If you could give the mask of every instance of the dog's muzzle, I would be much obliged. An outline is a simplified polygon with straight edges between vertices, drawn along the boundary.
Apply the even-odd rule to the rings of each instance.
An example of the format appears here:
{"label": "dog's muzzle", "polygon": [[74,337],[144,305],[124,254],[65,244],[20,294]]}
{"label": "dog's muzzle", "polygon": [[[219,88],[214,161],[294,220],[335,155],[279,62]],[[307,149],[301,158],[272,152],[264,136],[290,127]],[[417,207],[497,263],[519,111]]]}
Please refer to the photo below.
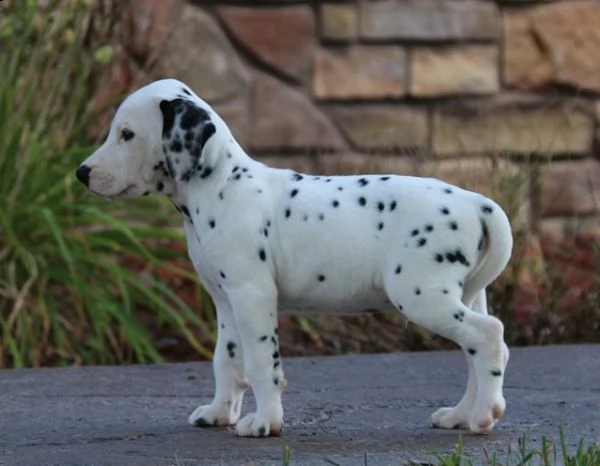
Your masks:
{"label": "dog's muzzle", "polygon": [[80,165],[76,171],[76,175],[77,179],[87,187],[89,187],[89,177],[91,170],[87,165]]}

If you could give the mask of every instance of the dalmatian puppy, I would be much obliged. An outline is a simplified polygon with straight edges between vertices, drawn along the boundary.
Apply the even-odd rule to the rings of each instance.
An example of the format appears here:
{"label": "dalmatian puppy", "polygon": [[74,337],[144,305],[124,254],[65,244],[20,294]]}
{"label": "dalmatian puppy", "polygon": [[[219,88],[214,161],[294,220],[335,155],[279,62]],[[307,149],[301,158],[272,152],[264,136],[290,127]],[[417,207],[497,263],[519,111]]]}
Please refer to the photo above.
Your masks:
{"label": "dalmatian puppy", "polygon": [[[279,434],[284,426],[281,394],[286,384],[278,345],[277,310],[307,310],[357,312],[394,306],[412,321],[459,344],[467,357],[469,376],[465,394],[456,406],[441,408],[431,415],[433,425],[444,428],[463,428],[479,434],[490,430],[506,410],[502,391],[504,372],[509,354],[503,339],[503,323],[487,313],[485,289],[506,267],[512,248],[511,227],[502,208],[490,199],[431,178],[385,175],[315,176],[271,168],[248,157],[216,112],[181,82],[171,79],[155,81],[130,95],[115,113],[106,141],[77,168],[76,176],[91,192],[112,200],[157,193],[169,196],[182,214],[190,257],[203,285],[215,302],[219,331],[213,360],[216,391],[212,403],[198,407],[188,419],[193,426],[230,426],[239,436],[262,437]],[[251,386],[256,399],[257,411],[240,417],[244,391]]]}

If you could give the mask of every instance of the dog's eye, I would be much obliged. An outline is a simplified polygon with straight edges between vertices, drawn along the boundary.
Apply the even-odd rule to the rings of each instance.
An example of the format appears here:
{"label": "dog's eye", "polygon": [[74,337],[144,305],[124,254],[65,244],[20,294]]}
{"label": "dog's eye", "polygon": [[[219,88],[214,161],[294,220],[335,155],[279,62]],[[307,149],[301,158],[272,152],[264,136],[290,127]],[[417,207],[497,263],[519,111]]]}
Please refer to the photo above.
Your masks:
{"label": "dog's eye", "polygon": [[128,129],[125,128],[121,130],[121,138],[126,142],[134,138],[135,134],[134,132]]}

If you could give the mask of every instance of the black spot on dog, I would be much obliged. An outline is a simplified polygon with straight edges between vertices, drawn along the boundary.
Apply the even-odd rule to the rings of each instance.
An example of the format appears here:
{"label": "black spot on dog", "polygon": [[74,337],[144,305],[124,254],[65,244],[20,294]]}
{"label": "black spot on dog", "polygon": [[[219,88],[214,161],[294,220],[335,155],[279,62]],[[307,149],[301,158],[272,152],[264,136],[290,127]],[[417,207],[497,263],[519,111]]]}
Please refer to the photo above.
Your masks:
{"label": "black spot on dog", "polygon": [[379,212],[383,212],[385,208],[385,204],[384,203],[380,201],[379,203],[378,201],[377,207]]}
{"label": "black spot on dog", "polygon": [[248,172],[248,168],[242,168],[242,172],[244,173]]}
{"label": "black spot on dog", "polygon": [[190,91],[185,88],[182,88],[182,90],[186,95],[190,96],[192,95]]}
{"label": "black spot on dog", "polygon": [[325,217],[323,213],[320,213],[318,216],[319,220],[322,221],[326,218]]}
{"label": "black spot on dog", "polygon": [[487,224],[484,222],[482,222],[482,235],[479,241],[478,246],[478,250],[481,250],[483,246],[485,239],[488,238],[489,233],[488,230]]}
{"label": "black spot on dog", "polygon": [[463,322],[465,314],[464,311],[460,310],[453,314],[453,316],[457,321],[462,322]]}
{"label": "black spot on dog", "polygon": [[190,213],[186,205],[182,205],[180,206],[181,212],[188,217],[191,217]]}
{"label": "black spot on dog", "polygon": [[279,359],[280,357],[280,355],[278,351],[274,351],[272,355],[272,358],[275,359]]}
{"label": "black spot on dog", "polygon": [[277,386],[279,385],[279,379],[278,377],[274,377],[273,380],[274,385]]}
{"label": "black spot on dog", "polygon": [[216,225],[215,221],[214,219],[210,219],[209,222],[209,227],[212,229],[214,229]]}
{"label": "black spot on dog", "polygon": [[468,348],[467,351],[470,355],[474,355],[476,354],[476,350],[472,348]]}
{"label": "black spot on dog", "polygon": [[452,230],[457,230],[458,228],[457,222],[456,221],[453,221],[449,222],[449,228]]}
{"label": "black spot on dog", "polygon": [[167,167],[167,171],[170,177],[173,178],[175,177],[175,169],[171,157],[167,157],[166,160]]}
{"label": "black spot on dog", "polygon": [[318,181],[322,178],[319,176],[314,176],[313,179],[313,181]]}
{"label": "black spot on dog", "polygon": [[451,188],[445,188],[444,191],[447,194],[452,194],[453,192]]}
{"label": "black spot on dog", "polygon": [[258,435],[261,437],[265,437],[266,435],[266,428],[265,426],[261,426],[258,431]]}
{"label": "black spot on dog", "polygon": [[442,215],[448,215],[450,214],[450,210],[446,207],[442,207],[444,208],[441,208],[440,213],[441,211]]}
{"label": "black spot on dog", "polygon": [[402,266],[401,265],[397,265],[396,269],[395,270],[395,274],[400,274],[402,270]]}
{"label": "black spot on dog", "polygon": [[291,215],[291,209],[287,208],[285,211],[285,218],[289,218]]}
{"label": "black spot on dog", "polygon": [[418,247],[423,247],[427,242],[428,241],[424,238],[420,238],[417,244]]}
{"label": "black spot on dog", "polygon": [[382,176],[384,177],[380,177],[381,182],[382,181],[386,181],[390,179],[390,177],[388,176]]}
{"label": "black spot on dog", "polygon": [[267,228],[264,228],[263,231],[264,236],[267,237],[268,237],[269,233]]}
{"label": "black spot on dog", "polygon": [[413,236],[413,237],[418,235],[419,233],[419,229],[413,229],[411,232],[411,236]]}
{"label": "black spot on dog", "polygon": [[236,173],[239,169],[240,168],[237,164],[236,166],[234,166],[232,170],[232,174]]}
{"label": "black spot on dog", "polygon": [[432,225],[428,224],[429,225],[426,225],[424,229],[425,229],[425,231],[429,233],[433,231],[434,227]]}
{"label": "black spot on dog", "polygon": [[[277,347],[277,340],[274,335],[273,337],[272,335],[271,340],[272,344],[276,347]],[[275,329],[275,333],[277,333],[277,329]]]}
{"label": "black spot on dog", "polygon": [[482,205],[481,208],[482,212],[486,214],[491,214],[493,212],[493,208],[491,206],[487,205]]}
{"label": "black spot on dog", "polygon": [[359,205],[364,207],[365,206],[367,201],[366,202],[366,198],[363,197],[359,197],[358,201]]}
{"label": "black spot on dog", "polygon": [[435,259],[438,263],[442,263],[444,259],[442,254],[439,254],[439,253],[435,255]]}
{"label": "black spot on dog", "polygon": [[258,253],[260,260],[264,262],[265,260],[266,262],[266,254],[265,250],[261,248]]}
{"label": "black spot on dog", "polygon": [[384,223],[383,222],[379,222],[377,227],[380,232],[384,227]]}
{"label": "black spot on dog", "polygon": [[[172,142],[169,148],[172,151],[176,153],[180,153],[183,149],[183,147],[181,141],[178,139],[176,139],[176,140]],[[177,163],[179,163],[178,160],[177,158]]]}
{"label": "black spot on dog", "polygon": [[338,186],[337,189],[338,191],[342,191],[345,189],[341,186]]}
{"label": "black spot on dog", "polygon": [[199,213],[199,209],[197,206],[196,211],[197,216]]}
{"label": "black spot on dog", "polygon": [[308,221],[309,218],[307,214],[304,214],[303,217],[303,219],[305,222]]}
{"label": "black spot on dog", "polygon": [[459,280],[458,285],[461,289],[464,285],[465,284],[461,281],[460,282]]}
{"label": "black spot on dog", "polygon": [[296,181],[300,181],[303,180],[304,177],[301,175],[297,173],[296,173],[292,175],[292,179]]}
{"label": "black spot on dog", "polygon": [[390,205],[390,211],[394,211],[395,210],[397,206],[397,202],[396,201],[392,201]]}
{"label": "black spot on dog", "polygon": [[266,335],[264,335],[260,337],[259,340],[261,342],[265,342],[268,338],[268,336]]}
{"label": "black spot on dog", "polygon": [[220,271],[220,274],[221,278],[226,279],[226,274],[222,271]]}
{"label": "black spot on dog", "polygon": [[230,358],[234,358],[235,357],[235,353],[234,349],[236,348],[236,344],[235,343],[230,341],[230,342],[227,343],[226,347],[229,354]]}
{"label": "black spot on dog", "polygon": [[318,275],[318,281],[320,282],[324,282],[326,278],[324,275]]}
{"label": "black spot on dog", "polygon": [[201,179],[205,179],[209,177],[212,174],[213,170],[211,167],[207,167],[201,172],[200,177]]}
{"label": "black spot on dog", "polygon": [[415,295],[420,295],[421,293],[421,292],[420,288],[416,287],[414,291]]}
{"label": "black spot on dog", "polygon": [[293,189],[290,193],[290,197],[293,198],[298,194],[299,190],[297,189]]}
{"label": "black spot on dog", "polygon": [[158,182],[156,188],[158,192],[162,192],[164,188],[164,183],[162,182]]}
{"label": "black spot on dog", "polygon": [[223,190],[221,190],[218,195],[219,199],[222,200],[224,199],[224,194]]}
{"label": "black spot on dog", "polygon": [[180,121],[180,125],[183,130],[188,130],[195,127],[199,126],[201,122],[207,121],[210,119],[208,113],[204,110],[193,104],[186,101],[180,99],[176,99],[176,101],[180,101],[176,105],[176,110],[177,112],[182,104],[185,108],[185,111]]}
{"label": "black spot on dog", "polygon": [[501,376],[502,374],[501,370],[495,369],[491,371],[491,375],[497,377]]}
{"label": "black spot on dog", "polygon": [[339,207],[339,201],[337,200],[333,200],[332,202],[332,206],[335,208]]}
{"label": "black spot on dog", "polygon": [[447,252],[446,254],[446,258],[449,262],[453,263],[457,262],[463,265],[468,266],[470,265],[469,261],[466,258],[463,253],[460,249],[458,249],[453,252]]}
{"label": "black spot on dog", "polygon": [[232,178],[237,181],[241,179],[241,174],[237,173],[239,174],[237,174]]}
{"label": "black spot on dog", "polygon": [[446,289],[444,289],[442,290],[443,294],[447,294],[450,292]]}
{"label": "black spot on dog", "polygon": [[163,116],[163,128],[162,132],[163,138],[168,137],[172,130],[174,124],[175,118],[175,110],[172,104],[167,100],[162,100],[159,105],[161,111]]}
{"label": "black spot on dog", "polygon": [[361,178],[358,180],[358,184],[362,187],[365,187],[369,182],[366,178]]}

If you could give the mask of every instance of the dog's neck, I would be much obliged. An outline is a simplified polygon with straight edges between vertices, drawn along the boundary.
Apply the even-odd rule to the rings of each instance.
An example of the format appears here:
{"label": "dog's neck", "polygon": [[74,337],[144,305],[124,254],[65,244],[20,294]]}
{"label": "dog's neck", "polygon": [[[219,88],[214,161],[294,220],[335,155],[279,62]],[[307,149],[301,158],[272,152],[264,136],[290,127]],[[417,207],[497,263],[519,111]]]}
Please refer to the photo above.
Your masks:
{"label": "dog's neck", "polygon": [[206,199],[211,202],[210,195],[217,196],[221,192],[234,174],[232,172],[236,166],[248,166],[258,163],[248,156],[236,140],[228,134],[226,140],[215,140],[211,145],[207,146],[201,158],[202,167],[193,177],[186,181],[169,179],[173,191],[169,196],[176,207],[187,206],[191,200]]}

